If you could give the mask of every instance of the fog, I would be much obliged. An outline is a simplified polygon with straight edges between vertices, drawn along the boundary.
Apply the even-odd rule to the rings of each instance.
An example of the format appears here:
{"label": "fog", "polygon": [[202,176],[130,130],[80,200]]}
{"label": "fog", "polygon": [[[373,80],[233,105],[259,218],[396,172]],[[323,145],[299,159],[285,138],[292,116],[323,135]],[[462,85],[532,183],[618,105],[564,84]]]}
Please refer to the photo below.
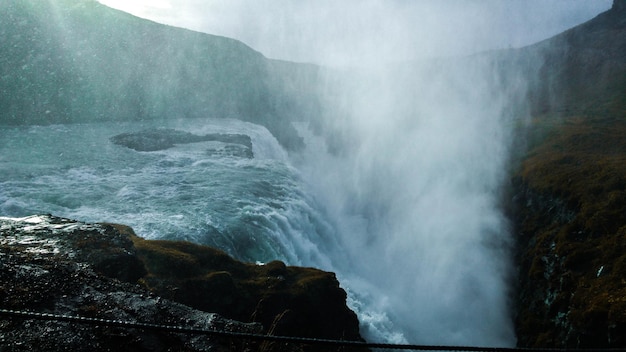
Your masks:
{"label": "fog", "polygon": [[474,1],[454,0],[436,1],[378,0],[314,1],[268,0],[251,1],[241,0],[224,1],[212,0],[166,0],[152,1],[100,0],[100,2],[158,22],[238,39],[271,58],[328,65],[350,64],[365,61],[373,62],[382,60],[395,61],[425,57],[463,55],[487,50],[528,45],[549,37],[581,23],[610,8],[612,0],[514,0],[506,1],[492,0]]}
{"label": "fog", "polygon": [[513,239],[501,205],[516,129],[529,115],[524,101],[530,73],[489,55],[468,55],[490,49],[518,47],[535,42],[583,21],[610,7],[610,1],[420,1],[364,1],[291,1],[225,2],[191,1],[174,4],[163,0],[136,10],[164,22],[240,39],[268,57],[325,64],[320,92],[322,111],[317,121],[303,121],[299,127],[308,144],[306,150],[292,158],[335,227],[340,245],[332,257],[342,285],[351,292],[352,307],[359,311],[364,335],[369,339],[399,342],[493,346],[514,346],[511,248]]}
{"label": "fog", "polygon": [[[501,346],[512,346],[515,342],[512,320],[511,284],[513,270],[510,250],[512,239],[500,205],[507,172],[515,125],[527,118],[523,99],[527,83],[518,70],[498,68],[491,58],[481,56],[467,59],[423,62],[392,69],[364,70],[339,80],[336,91],[328,92],[326,104],[329,134],[340,137],[327,139],[308,151],[299,165],[337,225],[345,253],[338,265],[346,278],[345,285],[369,293],[370,312],[384,312],[386,317],[376,316],[364,328],[365,336],[390,339],[386,326],[403,333],[397,339],[434,344],[444,343]],[[356,283],[351,281],[354,276],[363,279]]]}

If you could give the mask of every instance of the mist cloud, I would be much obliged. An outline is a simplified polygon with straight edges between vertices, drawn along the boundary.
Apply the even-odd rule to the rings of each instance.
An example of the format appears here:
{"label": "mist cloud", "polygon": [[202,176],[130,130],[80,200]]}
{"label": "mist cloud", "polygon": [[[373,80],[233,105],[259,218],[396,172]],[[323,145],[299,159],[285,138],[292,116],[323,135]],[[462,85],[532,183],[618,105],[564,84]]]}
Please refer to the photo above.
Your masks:
{"label": "mist cloud", "polygon": [[[388,320],[372,321],[365,329],[371,339],[385,339],[390,335],[378,326],[393,323],[393,331],[401,331],[406,340],[432,344],[444,343],[499,346],[512,346],[516,343],[511,318],[510,282],[512,278],[511,241],[507,220],[499,207],[502,186],[505,181],[514,123],[526,117],[522,102],[527,82],[514,67],[499,70],[495,61],[488,55],[468,59],[422,61],[391,68],[368,69],[338,78],[337,90],[328,92],[327,108],[329,128],[343,136],[342,150],[339,154],[312,152],[301,167],[336,223],[346,260],[335,260],[340,272],[350,272],[363,279],[359,287],[370,294],[367,317],[378,311],[386,312]],[[495,77],[506,75],[506,84]]]}
{"label": "mist cloud", "polygon": [[406,1],[357,0],[337,1],[326,0],[312,1],[273,0],[246,1],[188,0],[131,1],[100,0],[101,2],[159,22],[238,39],[271,58],[331,65],[375,62],[381,60],[394,61],[437,56],[463,55],[496,48],[518,47],[539,41],[591,18],[611,6],[611,0],[590,1],[576,0],[523,0],[501,1],[496,0],[478,1],[451,0],[443,1]]}

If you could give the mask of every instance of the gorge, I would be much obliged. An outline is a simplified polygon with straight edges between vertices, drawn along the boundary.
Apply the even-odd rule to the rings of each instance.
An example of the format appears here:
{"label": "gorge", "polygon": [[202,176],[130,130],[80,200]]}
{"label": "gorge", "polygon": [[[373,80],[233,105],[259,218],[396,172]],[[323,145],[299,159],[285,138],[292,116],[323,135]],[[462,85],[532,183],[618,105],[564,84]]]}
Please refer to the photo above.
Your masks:
{"label": "gorge", "polygon": [[[412,61],[378,67],[343,69],[269,59],[236,40],[161,25],[85,0],[29,1],[8,0],[2,3],[0,82],[0,216],[19,218],[45,213],[86,222],[124,223],[146,240],[182,240],[215,247],[241,261],[264,267],[279,260],[290,266],[311,266],[336,273],[350,308],[357,313],[362,337],[376,341],[511,347],[622,347],[625,324],[623,300],[623,174],[622,121],[626,107],[625,7],[617,0],[611,9],[588,22],[555,37],[530,46],[458,57]],[[117,136],[140,138],[139,150],[112,143]]]}

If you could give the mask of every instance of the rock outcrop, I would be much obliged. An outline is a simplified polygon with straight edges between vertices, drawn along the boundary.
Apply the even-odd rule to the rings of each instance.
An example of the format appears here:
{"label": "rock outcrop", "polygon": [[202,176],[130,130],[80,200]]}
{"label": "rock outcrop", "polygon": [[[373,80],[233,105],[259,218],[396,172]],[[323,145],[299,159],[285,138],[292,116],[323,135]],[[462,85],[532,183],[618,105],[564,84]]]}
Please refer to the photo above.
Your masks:
{"label": "rock outcrop", "polygon": [[215,133],[204,135],[198,135],[188,132],[171,129],[160,128],[156,129],[150,129],[137,132],[119,134],[110,138],[111,142],[115,144],[127,147],[139,151],[155,151],[168,149],[173,147],[178,144],[183,144],[203,142],[219,142],[225,145],[223,150],[233,156],[238,156],[248,158],[253,158],[252,146],[252,142],[249,136],[241,134],[231,134]]}
{"label": "rock outcrop", "polygon": [[[346,294],[339,286],[334,274],[310,268],[289,267],[280,262],[257,265],[238,262],[219,250],[184,242],[151,241],[138,238],[128,226],[108,224],[89,224],[47,215],[16,219],[0,218],[0,296],[1,308],[136,322],[251,333],[260,333],[334,339],[361,340],[356,315],[345,306]],[[0,316],[0,345],[18,351],[37,349],[54,350],[142,350],[229,351],[261,350],[302,351],[325,350],[307,346],[264,343],[171,333],[156,332],[62,322],[29,320]]]}

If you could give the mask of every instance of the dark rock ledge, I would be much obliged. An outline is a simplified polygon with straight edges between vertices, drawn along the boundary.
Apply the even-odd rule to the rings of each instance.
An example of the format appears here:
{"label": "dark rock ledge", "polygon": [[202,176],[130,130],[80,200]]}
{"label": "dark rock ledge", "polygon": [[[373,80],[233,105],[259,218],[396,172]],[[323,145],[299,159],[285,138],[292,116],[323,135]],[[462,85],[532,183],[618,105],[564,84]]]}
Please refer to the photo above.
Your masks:
{"label": "dark rock ledge", "polygon": [[[230,331],[335,339],[360,340],[357,317],[346,305],[346,295],[333,274],[310,268],[289,267],[278,261],[261,266],[239,262],[218,250],[185,242],[143,240],[135,235],[130,227],[112,224],[89,224],[47,215],[39,215],[18,219],[0,218],[0,308],[170,325],[177,325],[205,329],[215,328]],[[311,346],[257,343],[189,335],[60,322],[19,319],[0,316],[0,350],[23,351],[29,350],[150,351],[180,350],[185,351],[315,351]]]}

